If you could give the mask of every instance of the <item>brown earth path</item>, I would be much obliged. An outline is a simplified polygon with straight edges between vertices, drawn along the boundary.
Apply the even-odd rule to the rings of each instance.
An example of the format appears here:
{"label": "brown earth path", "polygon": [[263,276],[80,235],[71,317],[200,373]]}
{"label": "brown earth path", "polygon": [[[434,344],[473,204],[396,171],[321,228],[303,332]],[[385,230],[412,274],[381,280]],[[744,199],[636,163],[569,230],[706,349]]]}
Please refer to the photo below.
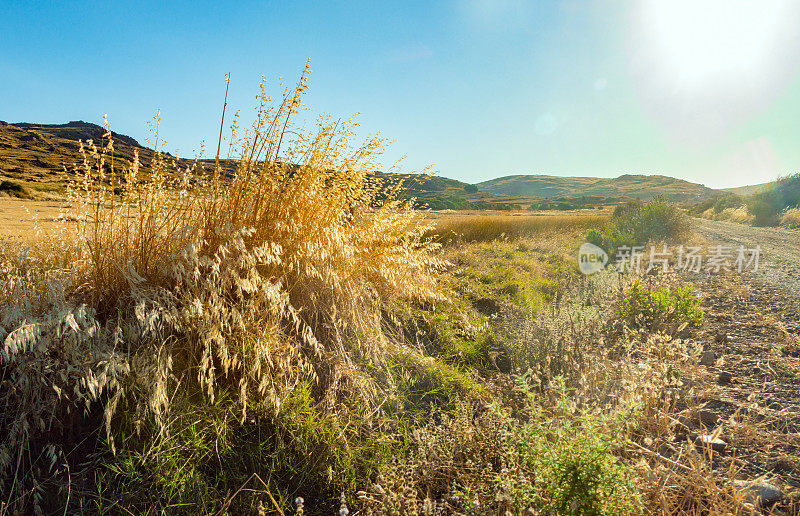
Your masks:
{"label": "brown earth path", "polygon": [[[705,321],[701,339],[705,350],[712,353],[700,367],[695,390],[697,405],[689,418],[693,433],[710,433],[721,427],[721,437],[729,446],[715,461],[714,472],[721,472],[732,465],[738,471],[737,478],[769,484],[783,490],[783,499],[770,508],[779,514],[800,514],[800,231],[775,228],[756,228],[732,223],[696,220],[696,230],[710,245],[743,246],[749,249],[761,246],[761,257],[758,271],[696,274],[682,273],[683,279],[692,283],[704,298]],[[707,411],[700,415],[698,408]]]}

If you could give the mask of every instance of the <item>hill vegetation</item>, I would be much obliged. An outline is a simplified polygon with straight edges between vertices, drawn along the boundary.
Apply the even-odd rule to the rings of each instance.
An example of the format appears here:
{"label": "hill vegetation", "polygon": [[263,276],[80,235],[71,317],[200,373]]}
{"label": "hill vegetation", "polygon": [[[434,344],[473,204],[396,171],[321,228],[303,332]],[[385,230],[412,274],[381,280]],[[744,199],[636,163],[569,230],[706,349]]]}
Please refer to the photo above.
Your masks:
{"label": "hill vegetation", "polygon": [[655,175],[650,176],[625,174],[616,178],[568,177],[541,175],[515,175],[503,177],[479,183],[478,187],[484,191],[503,194],[542,197],[571,197],[590,196],[613,197],[625,196],[631,198],[647,199],[661,196],[672,201],[686,201],[703,199],[713,194],[714,190],[699,184],[665,176]]}
{"label": "hill vegetation", "polygon": [[[63,196],[67,186],[76,176],[76,166],[83,162],[83,156],[80,151],[82,142],[87,145],[90,141],[100,149],[113,140],[114,165],[111,160],[103,166],[110,174],[112,165],[118,174],[133,163],[134,157],[138,154],[140,172],[147,175],[157,154],[163,159],[173,161],[176,169],[195,166],[199,169],[213,170],[214,160],[193,160],[177,158],[164,151],[156,152],[152,148],[143,146],[133,138],[114,132],[110,132],[98,125],[81,121],[75,121],[63,124],[8,123],[0,121],[0,181],[8,181],[26,189],[30,194],[39,193]],[[226,164],[232,170],[235,164],[223,161],[223,168]],[[154,134],[153,147],[158,146],[158,137]]]}
{"label": "hill vegetation", "polygon": [[783,225],[791,227],[797,227],[797,214],[800,210],[800,173],[775,180],[764,189],[760,188],[750,195],[742,195],[731,192],[717,194],[701,202],[689,205],[689,210],[693,215],[715,220],[727,220],[761,226],[770,226]]}
{"label": "hill vegetation", "polygon": [[775,181],[769,181],[771,182],[762,183],[754,185],[748,185],[739,187],[729,188],[722,189],[722,191],[727,192],[741,196],[748,196],[763,192],[772,189],[775,185]]}

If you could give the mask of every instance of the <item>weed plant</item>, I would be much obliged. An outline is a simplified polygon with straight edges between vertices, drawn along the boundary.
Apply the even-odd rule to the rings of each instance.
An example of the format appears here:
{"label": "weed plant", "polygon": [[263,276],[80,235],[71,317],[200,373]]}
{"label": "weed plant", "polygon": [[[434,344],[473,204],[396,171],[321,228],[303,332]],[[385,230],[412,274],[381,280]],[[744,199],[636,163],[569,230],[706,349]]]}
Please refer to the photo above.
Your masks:
{"label": "weed plant", "polygon": [[632,328],[644,328],[651,332],[660,333],[676,334],[688,327],[695,328],[699,327],[703,320],[704,313],[701,307],[703,299],[694,294],[691,286],[679,287],[674,291],[664,286],[657,287],[649,283],[645,283],[635,280],[623,293],[616,307],[616,322],[620,322]]}
{"label": "weed plant", "polygon": [[781,221],[781,225],[787,227],[796,229],[800,228],[800,206],[788,209],[782,214]]}

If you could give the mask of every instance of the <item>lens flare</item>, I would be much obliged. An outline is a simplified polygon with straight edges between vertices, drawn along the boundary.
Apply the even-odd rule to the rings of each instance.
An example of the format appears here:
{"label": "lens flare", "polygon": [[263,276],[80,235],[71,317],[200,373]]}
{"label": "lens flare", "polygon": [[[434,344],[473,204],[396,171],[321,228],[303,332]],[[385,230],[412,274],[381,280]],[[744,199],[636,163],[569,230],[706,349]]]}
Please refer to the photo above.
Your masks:
{"label": "lens flare", "polygon": [[715,140],[761,111],[782,93],[796,75],[800,61],[800,42],[796,36],[796,28],[800,20],[800,3],[789,0],[762,2],[746,0],[646,0],[632,4],[629,32],[629,58],[631,74],[635,77],[640,98],[647,112],[662,124],[667,132],[678,138],[702,143]]}

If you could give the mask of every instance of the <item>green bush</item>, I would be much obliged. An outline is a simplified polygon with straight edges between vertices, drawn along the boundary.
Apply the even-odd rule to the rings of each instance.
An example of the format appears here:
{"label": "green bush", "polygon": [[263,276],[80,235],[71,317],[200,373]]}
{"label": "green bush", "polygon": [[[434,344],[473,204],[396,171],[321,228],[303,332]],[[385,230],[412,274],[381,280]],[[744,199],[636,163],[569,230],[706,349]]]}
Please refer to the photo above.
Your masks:
{"label": "green bush", "polygon": [[699,327],[703,320],[704,314],[701,306],[703,298],[695,295],[691,286],[682,287],[672,291],[665,287],[656,288],[642,283],[637,280],[624,291],[617,305],[615,321],[621,321],[629,327],[671,333],[675,333],[686,327]]}
{"label": "green bush", "polygon": [[727,208],[737,208],[744,205],[744,200],[739,196],[735,194],[730,194],[728,195],[724,195],[716,199],[713,205],[713,209],[715,213],[719,214]]}
{"label": "green bush", "polygon": [[611,255],[618,248],[624,246],[638,246],[653,242],[673,241],[687,235],[690,230],[690,222],[688,216],[676,205],[662,198],[658,198],[651,201],[633,201],[619,205],[615,209],[609,222],[604,229],[591,229],[586,236],[587,241],[602,248]]}
{"label": "green bush", "polygon": [[571,400],[562,385],[551,391],[556,403],[551,412],[542,409],[542,399],[534,395],[525,377],[516,377],[516,411],[500,402],[479,408],[466,403],[459,403],[454,414],[440,414],[440,421],[409,431],[409,453],[393,463],[386,463],[374,484],[360,494],[362,509],[367,514],[439,514],[437,500],[447,500],[449,511],[440,513],[480,515],[498,514],[613,515],[638,514],[642,511],[635,470],[626,467],[613,453],[625,443],[623,425],[588,413],[574,414]]}
{"label": "green bush", "polygon": [[773,188],[767,191],[755,195],[749,198],[746,203],[751,214],[755,216],[754,225],[759,226],[776,226],[780,221],[780,214],[785,210],[800,203],[800,173],[778,180]]}
{"label": "green bush", "polygon": [[761,197],[757,197],[748,201],[748,210],[755,218],[753,222],[754,226],[776,226],[780,218],[779,212],[773,203],[768,200],[768,198]]}
{"label": "green bush", "polygon": [[674,204],[664,199],[655,199],[651,201],[634,201],[617,207],[612,217],[612,224],[623,234],[630,235],[637,245],[643,245],[650,241],[663,241],[672,240],[685,236],[689,229],[688,217]]}
{"label": "green bush", "polygon": [[713,208],[717,198],[713,197],[701,201],[696,203],[686,203],[684,206],[687,210],[690,215],[695,216],[699,216],[706,211]]}
{"label": "green bush", "polygon": [[617,248],[624,246],[631,247],[638,244],[631,235],[622,232],[613,226],[610,226],[603,229],[593,229],[588,232],[586,236],[587,242],[591,243],[603,249],[610,254],[613,254]]}

